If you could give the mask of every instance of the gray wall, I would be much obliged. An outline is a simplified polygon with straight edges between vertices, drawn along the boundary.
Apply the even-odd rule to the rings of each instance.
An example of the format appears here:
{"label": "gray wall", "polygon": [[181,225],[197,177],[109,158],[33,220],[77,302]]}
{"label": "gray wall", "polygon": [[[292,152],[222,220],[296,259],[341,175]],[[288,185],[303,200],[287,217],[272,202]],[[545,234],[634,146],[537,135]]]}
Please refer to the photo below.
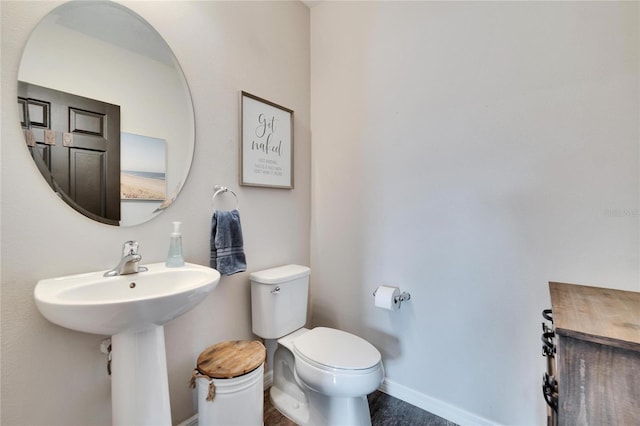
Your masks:
{"label": "gray wall", "polygon": [[[544,424],[545,406],[540,393],[544,361],[540,353],[540,310],[549,306],[547,282],[553,280],[640,290],[638,264],[640,84],[639,2],[323,2],[311,9],[313,216],[312,224],[313,322],[342,328],[364,336],[382,350],[387,374],[386,391],[462,424],[498,423],[516,425]],[[375,309],[371,293],[380,284],[394,285],[410,292],[413,298],[398,313]]]}
{"label": "gray wall", "polygon": [[[146,262],[164,260],[172,220],[183,220],[186,260],[206,265],[213,184],[229,185],[238,191],[250,271],[289,262],[312,263],[313,324],[331,325],[363,335],[383,352],[387,376],[385,391],[461,423],[543,424],[545,408],[539,392],[544,361],[540,355],[540,310],[549,304],[546,282],[556,280],[639,290],[638,172],[639,60],[638,3],[546,3],[322,2],[309,10],[299,2],[136,2],[126,3],[158,29],[177,55],[193,92],[197,126],[196,154],[191,174],[176,205],[154,221],[134,228],[116,229],[87,221],[58,200],[37,173],[21,141],[15,106],[15,81],[20,54],[31,29],[55,3],[2,1],[2,425],[106,424],[110,423],[109,382],[98,346],[102,337],[75,333],[50,324],[36,312],[31,293],[37,279],[112,267],[124,239],[139,239]],[[193,393],[184,386],[198,352],[218,340],[251,337],[247,275],[228,277],[201,306],[166,327],[173,420],[179,422],[195,412]],[[296,190],[288,191],[237,187],[238,141],[238,91],[245,90],[296,110]],[[412,293],[412,300],[394,313],[374,309],[371,293],[378,284],[396,285]],[[309,109],[313,108],[313,150]]]}
{"label": "gray wall", "polygon": [[[192,171],[177,202],[159,218],[140,226],[120,229],[88,221],[57,199],[37,172],[22,141],[15,104],[17,71],[23,46],[36,23],[59,3],[53,2],[1,2],[2,19],[2,318],[2,425],[110,425],[110,383],[106,371],[106,359],[99,351],[100,336],[78,333],[51,324],[37,312],[32,295],[36,282],[42,278],[111,268],[118,260],[121,244],[128,239],[139,240],[145,263],[165,260],[173,220],[183,221],[183,242],[186,261],[208,265],[213,186],[217,184],[231,187],[238,193],[249,271],[295,262],[309,265],[310,189],[310,132],[309,9],[300,2],[134,2],[124,3],[151,23],[170,45],[183,68],[192,93],[196,118],[196,145]],[[221,340],[251,338],[249,286],[247,272],[224,278],[210,296],[198,307],[165,327],[173,421],[179,422],[195,414],[195,395],[187,385],[197,355],[206,347]],[[238,187],[239,93],[242,89],[295,110],[295,190]]]}

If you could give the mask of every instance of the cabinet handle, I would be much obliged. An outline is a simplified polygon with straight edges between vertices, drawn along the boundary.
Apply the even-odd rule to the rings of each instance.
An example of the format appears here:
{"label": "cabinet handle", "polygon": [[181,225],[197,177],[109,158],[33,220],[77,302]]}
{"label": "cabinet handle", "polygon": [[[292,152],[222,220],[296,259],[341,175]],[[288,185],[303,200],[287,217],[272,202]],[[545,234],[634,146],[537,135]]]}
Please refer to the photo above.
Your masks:
{"label": "cabinet handle", "polygon": [[553,356],[556,352],[556,348],[554,343],[552,339],[555,337],[555,333],[553,331],[549,331],[542,334],[541,340],[543,344],[542,351],[543,356]]}
{"label": "cabinet handle", "polygon": [[547,372],[543,376],[542,392],[545,400],[548,405],[556,412],[558,411],[558,385],[554,377],[549,375]]}

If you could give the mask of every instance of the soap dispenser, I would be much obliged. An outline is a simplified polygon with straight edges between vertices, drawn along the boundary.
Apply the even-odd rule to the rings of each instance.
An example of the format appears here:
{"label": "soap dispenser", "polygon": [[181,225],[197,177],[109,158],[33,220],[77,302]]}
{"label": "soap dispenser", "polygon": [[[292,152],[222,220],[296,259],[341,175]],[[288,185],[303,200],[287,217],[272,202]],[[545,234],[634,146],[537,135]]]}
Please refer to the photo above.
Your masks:
{"label": "soap dispenser", "polygon": [[173,226],[174,228],[171,234],[169,250],[166,262],[166,267],[179,267],[184,266],[184,259],[182,249],[182,239],[180,229],[181,222],[173,222]]}

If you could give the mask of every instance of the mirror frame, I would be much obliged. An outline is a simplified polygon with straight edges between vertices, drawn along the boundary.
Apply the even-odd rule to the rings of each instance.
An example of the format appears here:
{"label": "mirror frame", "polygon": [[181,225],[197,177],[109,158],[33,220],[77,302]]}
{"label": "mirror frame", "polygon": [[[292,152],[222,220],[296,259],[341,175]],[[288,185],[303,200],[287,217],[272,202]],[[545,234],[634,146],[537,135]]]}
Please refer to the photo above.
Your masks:
{"label": "mirror frame", "polygon": [[[163,63],[168,66],[166,74],[175,73],[174,80],[175,93],[179,94],[175,103],[175,111],[179,109],[180,123],[174,132],[161,133],[161,137],[166,135],[165,177],[167,186],[165,201],[120,200],[120,205],[129,211],[141,211],[139,217],[126,218],[124,214],[116,226],[133,226],[144,223],[156,217],[173,203],[178,196],[189,175],[195,152],[195,112],[190,88],[183,70],[171,48],[155,28],[145,19],[136,12],[121,4],[110,1],[70,1],[54,8],[41,19],[32,31],[22,53],[17,80],[43,86],[40,81],[24,78],[28,64],[29,51],[36,33],[46,25],[47,20],[65,19],[74,20],[69,14],[77,11],[81,8],[87,9],[107,10],[114,13],[115,19],[133,20],[126,24],[143,31],[164,51]],[[60,197],[67,204],[83,215],[99,222],[115,225],[108,220],[88,211],[73,201],[70,196],[61,190],[42,159],[38,165],[37,156],[37,147],[27,149],[31,155],[46,182]],[[115,32],[110,35],[106,33],[98,35],[103,38],[115,37],[117,48],[132,56],[132,51],[141,48],[134,43],[130,47],[127,40],[114,36]],[[84,86],[91,84],[97,88],[103,87],[110,91],[119,84],[123,93],[134,93],[135,86],[124,88],[123,78],[118,82],[104,82],[96,85],[94,80]],[[84,92],[82,88],[70,91],[64,83],[52,89],[111,102],[111,99]],[[133,120],[129,120],[130,127],[121,126],[120,131],[126,133],[146,134],[135,130],[139,128],[149,130],[154,125],[133,123]],[[166,117],[173,117],[167,107],[165,116],[157,115],[156,121],[164,123],[171,122]],[[68,64],[62,56],[58,61],[59,73],[64,75],[64,67]],[[149,103],[163,105],[167,103],[154,97],[147,97]],[[104,14],[94,13],[94,19],[102,21],[106,19]],[[56,64],[53,60],[43,68],[50,70]],[[92,31],[100,25],[90,25],[85,31]],[[144,75],[149,80],[153,80],[152,73]],[[141,98],[144,103],[144,96],[132,96],[131,99]],[[135,52],[140,57],[147,60],[141,53]],[[104,27],[112,28],[107,22]],[[125,74],[120,71],[111,74]],[[186,150],[183,154],[177,150]],[[158,92],[154,88],[153,95]]]}

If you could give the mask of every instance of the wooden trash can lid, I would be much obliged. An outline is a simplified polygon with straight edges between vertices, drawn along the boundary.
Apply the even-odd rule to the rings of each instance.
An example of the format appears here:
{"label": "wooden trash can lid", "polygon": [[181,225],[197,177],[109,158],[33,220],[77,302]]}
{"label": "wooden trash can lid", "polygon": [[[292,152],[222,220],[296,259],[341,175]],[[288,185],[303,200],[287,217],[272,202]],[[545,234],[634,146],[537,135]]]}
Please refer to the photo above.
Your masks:
{"label": "wooden trash can lid", "polygon": [[201,374],[207,375],[211,378],[226,379],[237,377],[248,373],[254,370],[265,362],[266,354],[266,347],[259,341],[228,341],[219,343],[206,348],[199,356],[197,362],[197,368]]}

